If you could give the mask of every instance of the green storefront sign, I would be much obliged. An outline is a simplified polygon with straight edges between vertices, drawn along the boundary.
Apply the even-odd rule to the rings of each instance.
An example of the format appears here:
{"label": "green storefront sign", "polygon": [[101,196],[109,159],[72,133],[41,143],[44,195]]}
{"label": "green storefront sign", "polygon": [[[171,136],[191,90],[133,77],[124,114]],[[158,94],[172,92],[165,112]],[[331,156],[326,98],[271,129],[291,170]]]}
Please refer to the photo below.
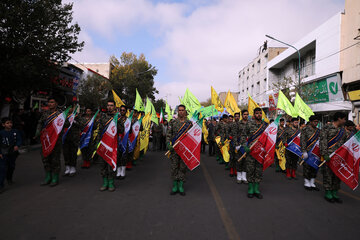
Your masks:
{"label": "green storefront sign", "polygon": [[340,101],[344,100],[340,85],[339,84],[339,75],[335,75],[330,77],[323,79],[307,84],[303,86],[301,91],[303,100],[308,104],[321,103],[335,101]]}

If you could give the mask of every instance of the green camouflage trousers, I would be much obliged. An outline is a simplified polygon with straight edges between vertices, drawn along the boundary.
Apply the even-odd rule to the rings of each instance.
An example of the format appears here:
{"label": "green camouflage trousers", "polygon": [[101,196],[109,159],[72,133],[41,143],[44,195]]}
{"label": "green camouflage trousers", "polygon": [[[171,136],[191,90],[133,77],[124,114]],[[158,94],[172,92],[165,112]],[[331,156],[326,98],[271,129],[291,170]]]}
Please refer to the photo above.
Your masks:
{"label": "green camouflage trousers", "polygon": [[305,162],[303,164],[303,175],[305,179],[307,179],[316,178],[317,174],[317,170],[312,167]]}
{"label": "green camouflage trousers", "polygon": [[234,168],[236,167],[236,162],[237,160],[235,155],[235,151],[234,147],[230,146],[229,150],[230,158],[229,163],[229,167]]}
{"label": "green camouflage trousers", "polygon": [[99,157],[102,161],[100,166],[101,174],[102,177],[107,177],[109,179],[114,179],[115,175],[115,173],[112,169],[110,165],[104,160],[100,157]]}
{"label": "green camouflage trousers", "polygon": [[247,157],[243,158],[239,163],[238,160],[240,158],[240,154],[236,154],[235,157],[236,167],[236,171],[239,172],[246,172],[246,161]]}
{"label": "green camouflage trousers", "polygon": [[286,169],[292,169],[296,170],[297,168],[297,163],[299,159],[299,157],[295,154],[287,150],[286,150],[285,154],[286,162]]}
{"label": "green camouflage trousers", "polygon": [[54,173],[59,174],[60,172],[61,163],[60,162],[62,143],[61,139],[62,139],[60,135],[59,138],[52,152],[49,156],[45,157],[41,153],[43,165],[46,172],[50,172]]}
{"label": "green camouflage trousers", "polygon": [[253,183],[260,183],[262,179],[263,175],[263,165],[261,164],[254,158],[249,154],[247,154],[246,159],[245,167],[246,169],[247,178],[248,182]]}
{"label": "green camouflage trousers", "polygon": [[185,181],[185,176],[187,169],[187,167],[183,161],[180,157],[180,156],[175,153],[171,153],[170,157],[171,167],[171,176],[172,180],[183,181]]}
{"label": "green camouflage trousers", "polygon": [[340,184],[341,180],[335,175],[329,167],[325,164],[322,168],[323,178],[323,185],[325,190],[339,190],[340,188]]}
{"label": "green camouflage trousers", "polygon": [[76,166],[77,156],[78,144],[74,143],[70,141],[69,142],[65,141],[65,142],[63,145],[63,153],[65,165],[71,166],[75,167]]}

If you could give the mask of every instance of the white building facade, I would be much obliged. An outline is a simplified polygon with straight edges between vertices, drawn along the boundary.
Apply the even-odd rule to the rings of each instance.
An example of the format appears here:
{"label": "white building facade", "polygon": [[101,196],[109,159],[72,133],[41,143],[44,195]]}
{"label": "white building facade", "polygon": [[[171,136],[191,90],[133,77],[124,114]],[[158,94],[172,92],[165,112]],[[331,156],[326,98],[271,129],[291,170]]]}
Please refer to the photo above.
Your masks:
{"label": "white building facade", "polygon": [[[314,30],[295,43],[289,43],[300,51],[301,59],[300,69],[301,95],[303,99],[312,109],[316,114],[321,116],[323,122],[330,120],[332,115],[335,111],[342,111],[348,114],[350,120],[353,115],[353,107],[351,101],[347,100],[342,87],[342,74],[340,53],[341,51],[341,45],[342,13],[339,12]],[[267,61],[265,52],[261,53],[257,58],[239,72],[239,105],[247,104],[247,93],[249,93],[258,104],[268,113],[270,99],[274,98],[276,103],[280,85],[287,81],[292,82],[293,86],[299,86],[299,60],[297,51],[292,48],[288,48]],[[257,67],[258,60],[260,63],[260,71]],[[281,44],[274,41],[271,43]],[[263,61],[267,65],[262,65]]]}
{"label": "white building facade", "polygon": [[240,106],[248,104],[248,94],[250,94],[255,101],[262,107],[268,107],[268,103],[267,99],[266,92],[268,88],[267,77],[267,65],[268,61],[274,58],[287,49],[286,47],[270,47],[259,51],[259,55],[238,73],[238,88],[239,90],[238,103]]}
{"label": "white building facade", "polygon": [[[304,101],[311,107],[314,112],[323,117],[323,121],[330,121],[331,114],[336,111],[343,111],[350,115],[352,109],[352,105],[350,101],[345,100],[342,85],[340,63],[340,56],[341,22],[342,14],[339,13],[334,16],[293,45],[300,51],[301,59],[301,68],[300,72],[301,86],[301,95]],[[298,55],[296,49],[290,48],[268,62],[267,68],[268,80],[267,95],[278,91],[273,89],[274,83],[278,83],[290,78],[294,80],[296,86],[299,82],[298,75]]]}

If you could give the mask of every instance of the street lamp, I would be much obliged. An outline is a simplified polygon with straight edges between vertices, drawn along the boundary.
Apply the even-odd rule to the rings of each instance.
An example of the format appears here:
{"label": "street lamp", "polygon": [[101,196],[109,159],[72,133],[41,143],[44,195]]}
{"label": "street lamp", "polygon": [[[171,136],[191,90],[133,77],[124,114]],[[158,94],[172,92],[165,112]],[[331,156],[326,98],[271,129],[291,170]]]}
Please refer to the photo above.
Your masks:
{"label": "street lamp", "polygon": [[294,46],[279,40],[271,36],[267,35],[265,35],[266,37],[281,43],[290,47],[296,50],[298,54],[298,69],[299,67],[298,74],[298,92],[301,97],[301,87],[300,89],[301,81],[300,77],[301,65],[301,58],[300,51],[295,47]]}

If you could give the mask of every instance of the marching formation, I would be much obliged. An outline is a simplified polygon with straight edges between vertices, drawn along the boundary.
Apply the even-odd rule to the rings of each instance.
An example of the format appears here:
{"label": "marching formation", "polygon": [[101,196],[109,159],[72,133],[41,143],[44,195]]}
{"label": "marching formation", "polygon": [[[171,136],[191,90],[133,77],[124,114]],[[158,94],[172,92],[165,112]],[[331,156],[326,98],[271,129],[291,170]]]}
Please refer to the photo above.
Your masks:
{"label": "marching formation", "polygon": [[[43,111],[38,124],[36,137],[40,137],[42,148],[41,155],[46,177],[41,185],[55,186],[59,184],[61,151],[64,157],[65,167],[64,176],[72,176],[76,174],[77,157],[81,153],[83,161],[82,168],[89,168],[92,162],[100,162],[100,174],[103,180],[99,191],[115,191],[115,179],[125,179],[127,170],[131,170],[141,156],[145,154],[149,146],[150,133],[152,129],[154,151],[160,145],[161,150],[165,144],[167,150],[166,155],[170,162],[170,174],[172,182],[171,195],[179,194],[185,196],[186,171],[191,171],[200,165],[200,154],[205,151],[205,145],[209,145],[209,156],[215,156],[219,164],[225,164],[225,169],[229,171],[230,177],[236,177],[237,184],[248,184],[247,197],[263,199],[260,189],[264,171],[273,165],[276,172],[285,173],[288,180],[297,180],[296,172],[299,165],[303,166],[304,188],[309,191],[320,191],[315,184],[319,169],[323,175],[324,196],[327,201],[341,203],[338,193],[341,180],[354,190],[358,185],[360,133],[342,112],[335,112],[332,121],[319,128],[319,118],[302,107],[303,111],[295,116],[296,110],[287,99],[280,99],[280,92],[277,109],[283,109],[285,113],[277,115],[275,120],[268,120],[263,110],[249,97],[248,109],[240,111],[230,91],[223,105],[212,87],[212,105],[204,108],[188,89],[176,109],[176,116],[166,103],[167,122],[162,109],[159,118],[149,98],[145,107],[137,91],[135,106],[129,110],[113,90],[114,100],[107,100],[106,112],[98,110],[94,114],[92,109],[85,107],[81,115],[77,103],[60,112],[55,97],[48,98],[48,110]],[[8,173],[4,172],[5,167],[1,165],[1,187],[3,188],[5,175],[10,183],[18,150],[21,140],[9,119],[3,119],[4,130],[0,131],[1,142],[0,157],[8,162]],[[301,122],[297,115],[307,120],[306,124]]]}

